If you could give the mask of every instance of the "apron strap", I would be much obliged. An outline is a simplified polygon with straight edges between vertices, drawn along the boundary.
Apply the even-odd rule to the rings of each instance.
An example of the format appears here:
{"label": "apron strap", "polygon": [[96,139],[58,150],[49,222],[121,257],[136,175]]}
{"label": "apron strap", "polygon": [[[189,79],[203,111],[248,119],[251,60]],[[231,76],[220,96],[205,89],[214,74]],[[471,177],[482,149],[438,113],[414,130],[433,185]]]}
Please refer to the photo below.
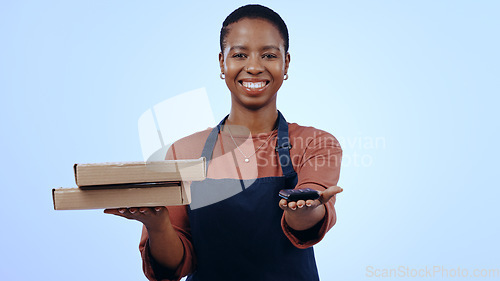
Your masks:
{"label": "apron strap", "polygon": [[203,149],[202,154],[201,156],[206,158],[206,175],[208,172],[208,167],[212,158],[213,152],[218,136],[219,133],[222,127],[229,115],[227,115],[227,116],[223,118],[221,122],[215,127],[213,128],[208,137]]}
{"label": "apron strap", "polygon": [[278,129],[277,144],[275,149],[278,154],[278,157],[283,174],[286,184],[286,188],[292,189],[296,186],[297,182],[297,175],[294,169],[289,150],[292,148],[290,141],[288,129],[288,124],[283,115],[278,110]]}
{"label": "apron strap", "polygon": [[[275,149],[278,154],[279,161],[286,184],[286,188],[290,188],[293,189],[297,183],[297,175],[293,167],[289,151],[292,147],[290,141],[287,122],[279,110],[278,112],[278,121],[277,144]],[[220,131],[223,127],[229,115],[227,115],[217,126],[212,129],[205,143],[201,156],[206,158],[206,172],[208,172],[208,167],[212,158],[213,151]]]}

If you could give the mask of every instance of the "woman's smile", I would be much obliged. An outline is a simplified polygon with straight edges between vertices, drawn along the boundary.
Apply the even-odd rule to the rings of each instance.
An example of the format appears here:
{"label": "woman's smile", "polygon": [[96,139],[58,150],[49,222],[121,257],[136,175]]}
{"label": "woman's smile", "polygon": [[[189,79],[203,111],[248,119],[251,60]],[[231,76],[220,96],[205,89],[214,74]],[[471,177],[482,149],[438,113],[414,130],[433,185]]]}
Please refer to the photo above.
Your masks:
{"label": "woman's smile", "polygon": [[244,79],[238,81],[245,91],[249,94],[258,94],[265,90],[267,86],[268,84],[269,86],[269,80],[253,79]]}

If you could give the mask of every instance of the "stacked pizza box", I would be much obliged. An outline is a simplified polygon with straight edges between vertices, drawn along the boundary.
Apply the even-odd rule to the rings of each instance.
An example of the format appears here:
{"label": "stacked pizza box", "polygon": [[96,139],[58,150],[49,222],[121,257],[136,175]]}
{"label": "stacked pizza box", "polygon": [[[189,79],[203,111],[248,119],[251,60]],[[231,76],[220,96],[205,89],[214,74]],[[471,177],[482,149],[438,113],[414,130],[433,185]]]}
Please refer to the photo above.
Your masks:
{"label": "stacked pizza box", "polygon": [[147,162],[117,162],[82,164],[74,164],[74,171],[77,188],[56,188],[52,190],[53,201],[55,210],[70,210],[136,207],[185,205],[191,203],[190,185],[191,181],[200,181],[206,178],[206,162],[204,157],[198,159],[180,160],[170,160]]}

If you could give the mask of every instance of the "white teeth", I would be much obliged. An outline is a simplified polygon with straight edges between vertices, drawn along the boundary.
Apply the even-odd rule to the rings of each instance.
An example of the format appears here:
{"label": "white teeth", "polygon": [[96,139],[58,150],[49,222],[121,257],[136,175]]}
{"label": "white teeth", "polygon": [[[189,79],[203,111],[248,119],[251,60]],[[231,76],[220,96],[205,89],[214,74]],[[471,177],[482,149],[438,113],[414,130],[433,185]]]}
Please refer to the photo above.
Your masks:
{"label": "white teeth", "polygon": [[253,88],[251,89],[261,88],[265,86],[266,86],[266,82],[255,82],[257,83],[251,82],[242,82],[242,85],[247,88]]}

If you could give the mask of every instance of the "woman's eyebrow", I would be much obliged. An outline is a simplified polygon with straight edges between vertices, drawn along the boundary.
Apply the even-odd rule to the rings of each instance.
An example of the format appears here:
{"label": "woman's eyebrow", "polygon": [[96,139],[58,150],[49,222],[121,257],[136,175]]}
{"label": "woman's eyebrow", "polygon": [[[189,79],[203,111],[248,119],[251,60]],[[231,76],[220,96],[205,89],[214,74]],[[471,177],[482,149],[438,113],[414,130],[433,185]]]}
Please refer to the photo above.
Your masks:
{"label": "woman's eyebrow", "polygon": [[229,51],[240,50],[248,50],[248,48],[244,46],[238,45],[230,47]]}
{"label": "woman's eyebrow", "polygon": [[[266,45],[261,48],[262,51],[271,50],[275,50],[279,52],[281,52],[281,50],[278,46],[272,45]],[[245,46],[241,45],[237,45],[230,47],[229,51],[242,50],[248,50],[249,48]]]}
{"label": "woman's eyebrow", "polygon": [[268,45],[261,48],[263,50],[268,50],[272,49],[280,52],[281,51],[279,47],[274,45]]}

